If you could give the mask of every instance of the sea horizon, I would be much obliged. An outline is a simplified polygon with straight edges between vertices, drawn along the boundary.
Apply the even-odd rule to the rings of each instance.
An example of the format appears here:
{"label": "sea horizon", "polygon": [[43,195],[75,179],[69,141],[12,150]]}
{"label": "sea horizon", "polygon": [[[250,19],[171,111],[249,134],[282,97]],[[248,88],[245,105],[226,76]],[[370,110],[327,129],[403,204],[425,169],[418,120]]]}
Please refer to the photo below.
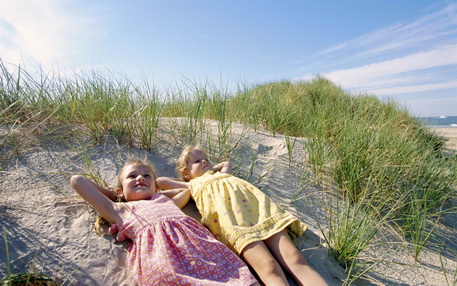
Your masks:
{"label": "sea horizon", "polygon": [[457,116],[434,116],[430,117],[419,117],[419,120],[423,121],[428,127],[443,128],[457,128]]}

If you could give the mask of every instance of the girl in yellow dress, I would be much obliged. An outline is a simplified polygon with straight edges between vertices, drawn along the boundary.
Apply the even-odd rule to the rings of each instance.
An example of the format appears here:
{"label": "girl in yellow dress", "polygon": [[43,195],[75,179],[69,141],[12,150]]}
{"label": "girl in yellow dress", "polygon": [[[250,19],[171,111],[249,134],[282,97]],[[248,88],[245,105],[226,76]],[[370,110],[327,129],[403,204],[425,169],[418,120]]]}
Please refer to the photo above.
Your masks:
{"label": "girl in yellow dress", "polygon": [[286,228],[290,227],[296,235],[300,235],[306,230],[306,226],[293,216],[280,208],[267,196],[257,188],[246,181],[231,175],[231,166],[228,161],[213,165],[208,161],[206,151],[198,146],[189,146],[184,149],[177,163],[177,171],[184,181],[180,181],[164,177],[157,178],[157,183],[160,189],[188,188],[202,217],[203,224],[207,226],[216,238],[225,244],[242,258],[253,268],[263,283],[270,285],[289,285],[283,269],[289,272],[299,285],[326,285],[326,281],[306,263],[304,258],[288,236]]}

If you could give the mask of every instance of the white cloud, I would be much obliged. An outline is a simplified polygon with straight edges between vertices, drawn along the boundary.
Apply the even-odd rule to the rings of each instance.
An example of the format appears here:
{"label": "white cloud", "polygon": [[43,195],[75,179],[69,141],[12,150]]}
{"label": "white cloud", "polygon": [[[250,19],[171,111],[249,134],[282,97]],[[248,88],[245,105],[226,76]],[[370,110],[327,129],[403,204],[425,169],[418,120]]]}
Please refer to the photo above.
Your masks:
{"label": "white cloud", "polygon": [[330,72],[324,75],[326,78],[350,88],[356,86],[366,88],[370,86],[379,78],[390,77],[398,83],[399,74],[403,73],[450,65],[457,65],[457,44],[445,46],[433,50],[424,52],[420,52],[407,56],[377,63],[370,64],[358,67]]}
{"label": "white cloud", "polygon": [[[328,71],[319,73],[347,90],[367,92],[378,95],[398,95],[409,93],[450,89],[457,89],[457,3],[452,2],[442,9],[419,16],[407,22],[397,22],[362,36],[337,44],[315,55],[319,60],[325,62],[320,66],[326,66]],[[329,56],[334,56],[331,61],[324,61]],[[301,79],[307,79],[310,75],[305,75]]]}
{"label": "white cloud", "polygon": [[71,62],[78,54],[80,48],[98,38],[101,31],[94,23],[91,16],[91,7],[82,7],[72,1],[63,0],[42,0],[38,1],[28,0],[2,0],[0,4],[0,34],[2,38],[0,49],[0,55],[4,61],[12,63],[30,62],[37,63],[46,67],[51,66],[56,62],[63,63]]}
{"label": "white cloud", "polygon": [[[406,85],[388,88],[373,89],[369,91],[378,95],[392,95],[409,93],[416,92],[421,92],[425,91],[438,90],[456,88],[457,90],[457,81],[450,81],[446,82],[428,84]],[[457,93],[456,96],[457,99]]]}
{"label": "white cloud", "polygon": [[419,17],[409,22],[403,23],[395,23],[372,32],[336,45],[318,53],[316,56],[334,54],[338,52],[352,54],[349,59],[365,58],[403,51],[417,51],[423,49],[429,49],[438,45],[443,45],[449,41],[449,38],[457,38],[457,3],[451,3],[443,9]]}

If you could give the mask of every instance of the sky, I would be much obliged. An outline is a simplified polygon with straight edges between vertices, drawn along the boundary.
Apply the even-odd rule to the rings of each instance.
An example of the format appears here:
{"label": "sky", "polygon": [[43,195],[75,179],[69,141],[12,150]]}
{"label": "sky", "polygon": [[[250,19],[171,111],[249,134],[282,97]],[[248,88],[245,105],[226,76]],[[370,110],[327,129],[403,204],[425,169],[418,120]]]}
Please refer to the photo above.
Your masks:
{"label": "sky", "polygon": [[126,78],[134,82],[146,81],[155,86],[164,88],[185,82],[207,82],[229,88],[241,85],[252,85],[285,80],[294,81],[311,80],[317,76],[325,77],[352,94],[373,94],[384,100],[394,100],[417,116],[457,116],[457,1],[441,0],[318,0],[292,0],[288,1],[256,0],[245,1],[135,0],[126,1],[114,0],[0,0],[0,60],[7,66],[39,67],[43,70],[68,74],[95,70]]}

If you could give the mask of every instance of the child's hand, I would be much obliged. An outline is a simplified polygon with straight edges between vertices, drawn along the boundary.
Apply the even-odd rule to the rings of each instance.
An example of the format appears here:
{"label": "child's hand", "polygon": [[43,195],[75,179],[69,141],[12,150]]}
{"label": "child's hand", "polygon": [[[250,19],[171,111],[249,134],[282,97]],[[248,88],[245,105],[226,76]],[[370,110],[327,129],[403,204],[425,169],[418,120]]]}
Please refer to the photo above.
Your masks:
{"label": "child's hand", "polygon": [[232,171],[232,167],[230,162],[229,161],[225,161],[213,166],[213,170],[214,172],[231,173]]}
{"label": "child's hand", "polygon": [[115,194],[117,193],[111,188],[108,188],[107,193],[101,192],[104,194],[112,201],[117,202],[119,201],[119,197]]}

